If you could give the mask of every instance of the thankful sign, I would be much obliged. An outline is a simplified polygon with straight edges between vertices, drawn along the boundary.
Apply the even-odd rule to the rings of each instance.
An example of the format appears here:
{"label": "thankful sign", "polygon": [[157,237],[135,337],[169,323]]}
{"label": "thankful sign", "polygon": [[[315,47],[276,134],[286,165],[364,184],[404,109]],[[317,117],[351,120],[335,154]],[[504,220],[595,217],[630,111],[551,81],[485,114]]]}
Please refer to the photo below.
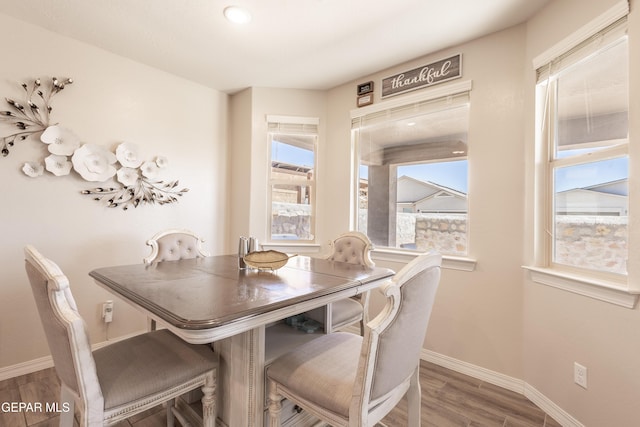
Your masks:
{"label": "thankful sign", "polygon": [[417,68],[397,74],[382,80],[382,98],[395,95],[420,88],[426,87],[461,77],[461,53],[457,55]]}

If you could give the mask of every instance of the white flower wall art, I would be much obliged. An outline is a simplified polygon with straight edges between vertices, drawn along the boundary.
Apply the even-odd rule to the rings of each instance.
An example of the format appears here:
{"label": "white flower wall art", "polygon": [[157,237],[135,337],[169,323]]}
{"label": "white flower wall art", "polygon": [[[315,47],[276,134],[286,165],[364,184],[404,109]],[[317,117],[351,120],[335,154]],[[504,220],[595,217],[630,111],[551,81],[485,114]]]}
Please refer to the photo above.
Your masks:
{"label": "white flower wall art", "polygon": [[23,173],[29,177],[36,178],[47,172],[57,176],[67,176],[73,171],[86,181],[105,183],[105,185],[82,191],[82,194],[93,196],[94,200],[103,202],[109,207],[120,207],[125,210],[132,206],[137,207],[143,204],[157,204],[162,205],[177,202],[179,197],[190,190],[186,188],[178,189],[179,181],[164,182],[158,179],[159,171],[167,167],[169,161],[161,155],[150,161],[140,158],[139,148],[135,143],[125,142],[119,144],[114,153],[102,146],[94,144],[83,144],[78,136],[71,130],[56,123],[51,124],[51,98],[73,82],[71,78],[61,80],[54,77],[44,86],[41,80],[36,78],[31,85],[22,84],[25,94],[25,103],[20,103],[5,97],[9,110],[0,111],[0,120],[12,128],[12,132],[0,138],[0,151],[5,158],[18,142],[37,137],[47,147],[48,155],[41,161],[26,162],[22,168]]}

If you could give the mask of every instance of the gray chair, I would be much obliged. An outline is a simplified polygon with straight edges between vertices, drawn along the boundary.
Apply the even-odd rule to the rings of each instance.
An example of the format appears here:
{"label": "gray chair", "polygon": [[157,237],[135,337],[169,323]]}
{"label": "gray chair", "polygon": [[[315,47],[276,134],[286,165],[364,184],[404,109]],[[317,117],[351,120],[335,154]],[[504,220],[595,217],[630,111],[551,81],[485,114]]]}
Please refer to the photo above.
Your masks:
{"label": "gray chair", "polygon": [[191,231],[183,229],[170,229],[158,233],[146,242],[147,246],[151,246],[151,254],[143,259],[145,264],[150,264],[154,262],[171,261],[209,256],[210,254],[202,249],[202,244],[204,240]]}
{"label": "gray chair", "polygon": [[61,384],[61,401],[69,404],[69,411],[61,413],[60,426],[72,427],[74,423],[74,410],[77,403],[80,416],[79,425],[83,427],[92,427],[115,424],[131,416],[163,403],[167,402],[167,425],[172,427],[176,416],[186,426],[183,417],[175,408],[174,402],[177,397],[197,388],[202,388],[203,422],[205,426],[214,427],[216,420],[216,382],[218,358],[209,346],[188,344],[166,330],[154,331],[119,341],[92,351],[85,323],[79,313],[70,289],[68,280],[57,265],[44,257],[31,245],[24,249],[27,273],[57,374]]}
{"label": "gray chair", "polygon": [[381,313],[366,326],[364,337],[344,332],[324,335],[301,346],[278,358],[266,370],[269,398],[269,411],[270,427],[279,427],[282,401],[285,397],[319,419],[333,426],[375,426],[406,394],[408,399],[408,426],[415,427],[420,425],[421,395],[419,381],[419,364],[422,347],[440,278],[441,255],[437,254],[425,254],[414,259],[381,288],[388,300]]}
{"label": "gray chair", "polygon": [[[369,293],[365,292],[354,297],[336,301],[325,307],[313,310],[307,313],[307,317],[324,324],[326,334],[359,322],[360,334],[364,335],[364,326],[368,321],[368,309]],[[376,266],[370,255],[373,245],[365,234],[355,231],[344,233],[330,243],[330,253],[325,259],[370,267]]]}

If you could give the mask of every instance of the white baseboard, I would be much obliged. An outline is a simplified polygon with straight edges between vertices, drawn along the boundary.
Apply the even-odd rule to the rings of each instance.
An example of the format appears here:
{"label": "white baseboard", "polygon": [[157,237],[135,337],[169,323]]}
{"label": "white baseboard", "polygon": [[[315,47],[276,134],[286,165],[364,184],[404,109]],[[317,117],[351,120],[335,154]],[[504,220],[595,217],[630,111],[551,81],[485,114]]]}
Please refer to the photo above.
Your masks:
{"label": "white baseboard", "polygon": [[24,375],[52,367],[53,363],[51,356],[47,356],[10,366],[0,368],[0,381],[19,376]]}
{"label": "white baseboard", "polygon": [[421,359],[486,382],[518,393],[527,398],[564,427],[583,427],[585,426],[532,386],[522,380],[518,379],[496,372],[428,350],[423,349],[421,355]]}
{"label": "white baseboard", "polygon": [[539,407],[564,427],[584,427],[584,425],[553,402],[533,387],[525,383],[525,392],[524,394],[528,399]]}
{"label": "white baseboard", "polygon": [[[47,356],[13,365],[0,368],[0,381],[19,376],[24,375],[46,369],[54,366],[53,361],[51,356]],[[145,331],[140,331],[125,336],[119,337],[116,339],[105,341],[92,345],[92,350],[95,350],[111,343],[129,338],[144,332]]]}
{"label": "white baseboard", "polygon": [[524,395],[525,386],[523,381],[503,374],[499,373],[462,361],[431,351],[423,349],[421,359],[435,364],[464,374],[498,386],[515,392]]}

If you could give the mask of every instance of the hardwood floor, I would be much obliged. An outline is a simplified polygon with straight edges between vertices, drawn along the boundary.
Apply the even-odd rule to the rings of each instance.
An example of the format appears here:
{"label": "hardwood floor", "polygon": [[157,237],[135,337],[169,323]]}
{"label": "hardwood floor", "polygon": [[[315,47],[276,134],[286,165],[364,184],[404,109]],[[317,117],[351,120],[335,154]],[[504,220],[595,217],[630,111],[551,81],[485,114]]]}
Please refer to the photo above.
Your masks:
{"label": "hardwood floor", "polygon": [[[423,427],[443,427],[466,426],[470,427],[491,426],[514,427],[558,427],[562,426],[522,395],[493,385],[463,374],[426,362],[422,361],[420,375],[422,398],[421,422]],[[407,426],[406,403],[403,399],[382,422],[388,427]]]}
{"label": "hardwood floor", "polygon": [[[422,426],[448,427],[459,426],[477,427],[481,426],[520,427],[560,427],[558,423],[521,395],[427,362],[422,361],[421,366],[420,378],[422,390]],[[52,368],[0,382],[0,427],[58,427],[58,414],[45,411],[44,404],[58,402],[59,396],[59,382]],[[117,424],[117,427],[160,427],[166,425],[165,413],[161,406]],[[406,414],[406,402],[402,401],[382,422],[386,427],[403,427],[407,425]],[[13,411],[6,405],[21,403],[42,404],[42,411],[34,406],[31,410]]]}

